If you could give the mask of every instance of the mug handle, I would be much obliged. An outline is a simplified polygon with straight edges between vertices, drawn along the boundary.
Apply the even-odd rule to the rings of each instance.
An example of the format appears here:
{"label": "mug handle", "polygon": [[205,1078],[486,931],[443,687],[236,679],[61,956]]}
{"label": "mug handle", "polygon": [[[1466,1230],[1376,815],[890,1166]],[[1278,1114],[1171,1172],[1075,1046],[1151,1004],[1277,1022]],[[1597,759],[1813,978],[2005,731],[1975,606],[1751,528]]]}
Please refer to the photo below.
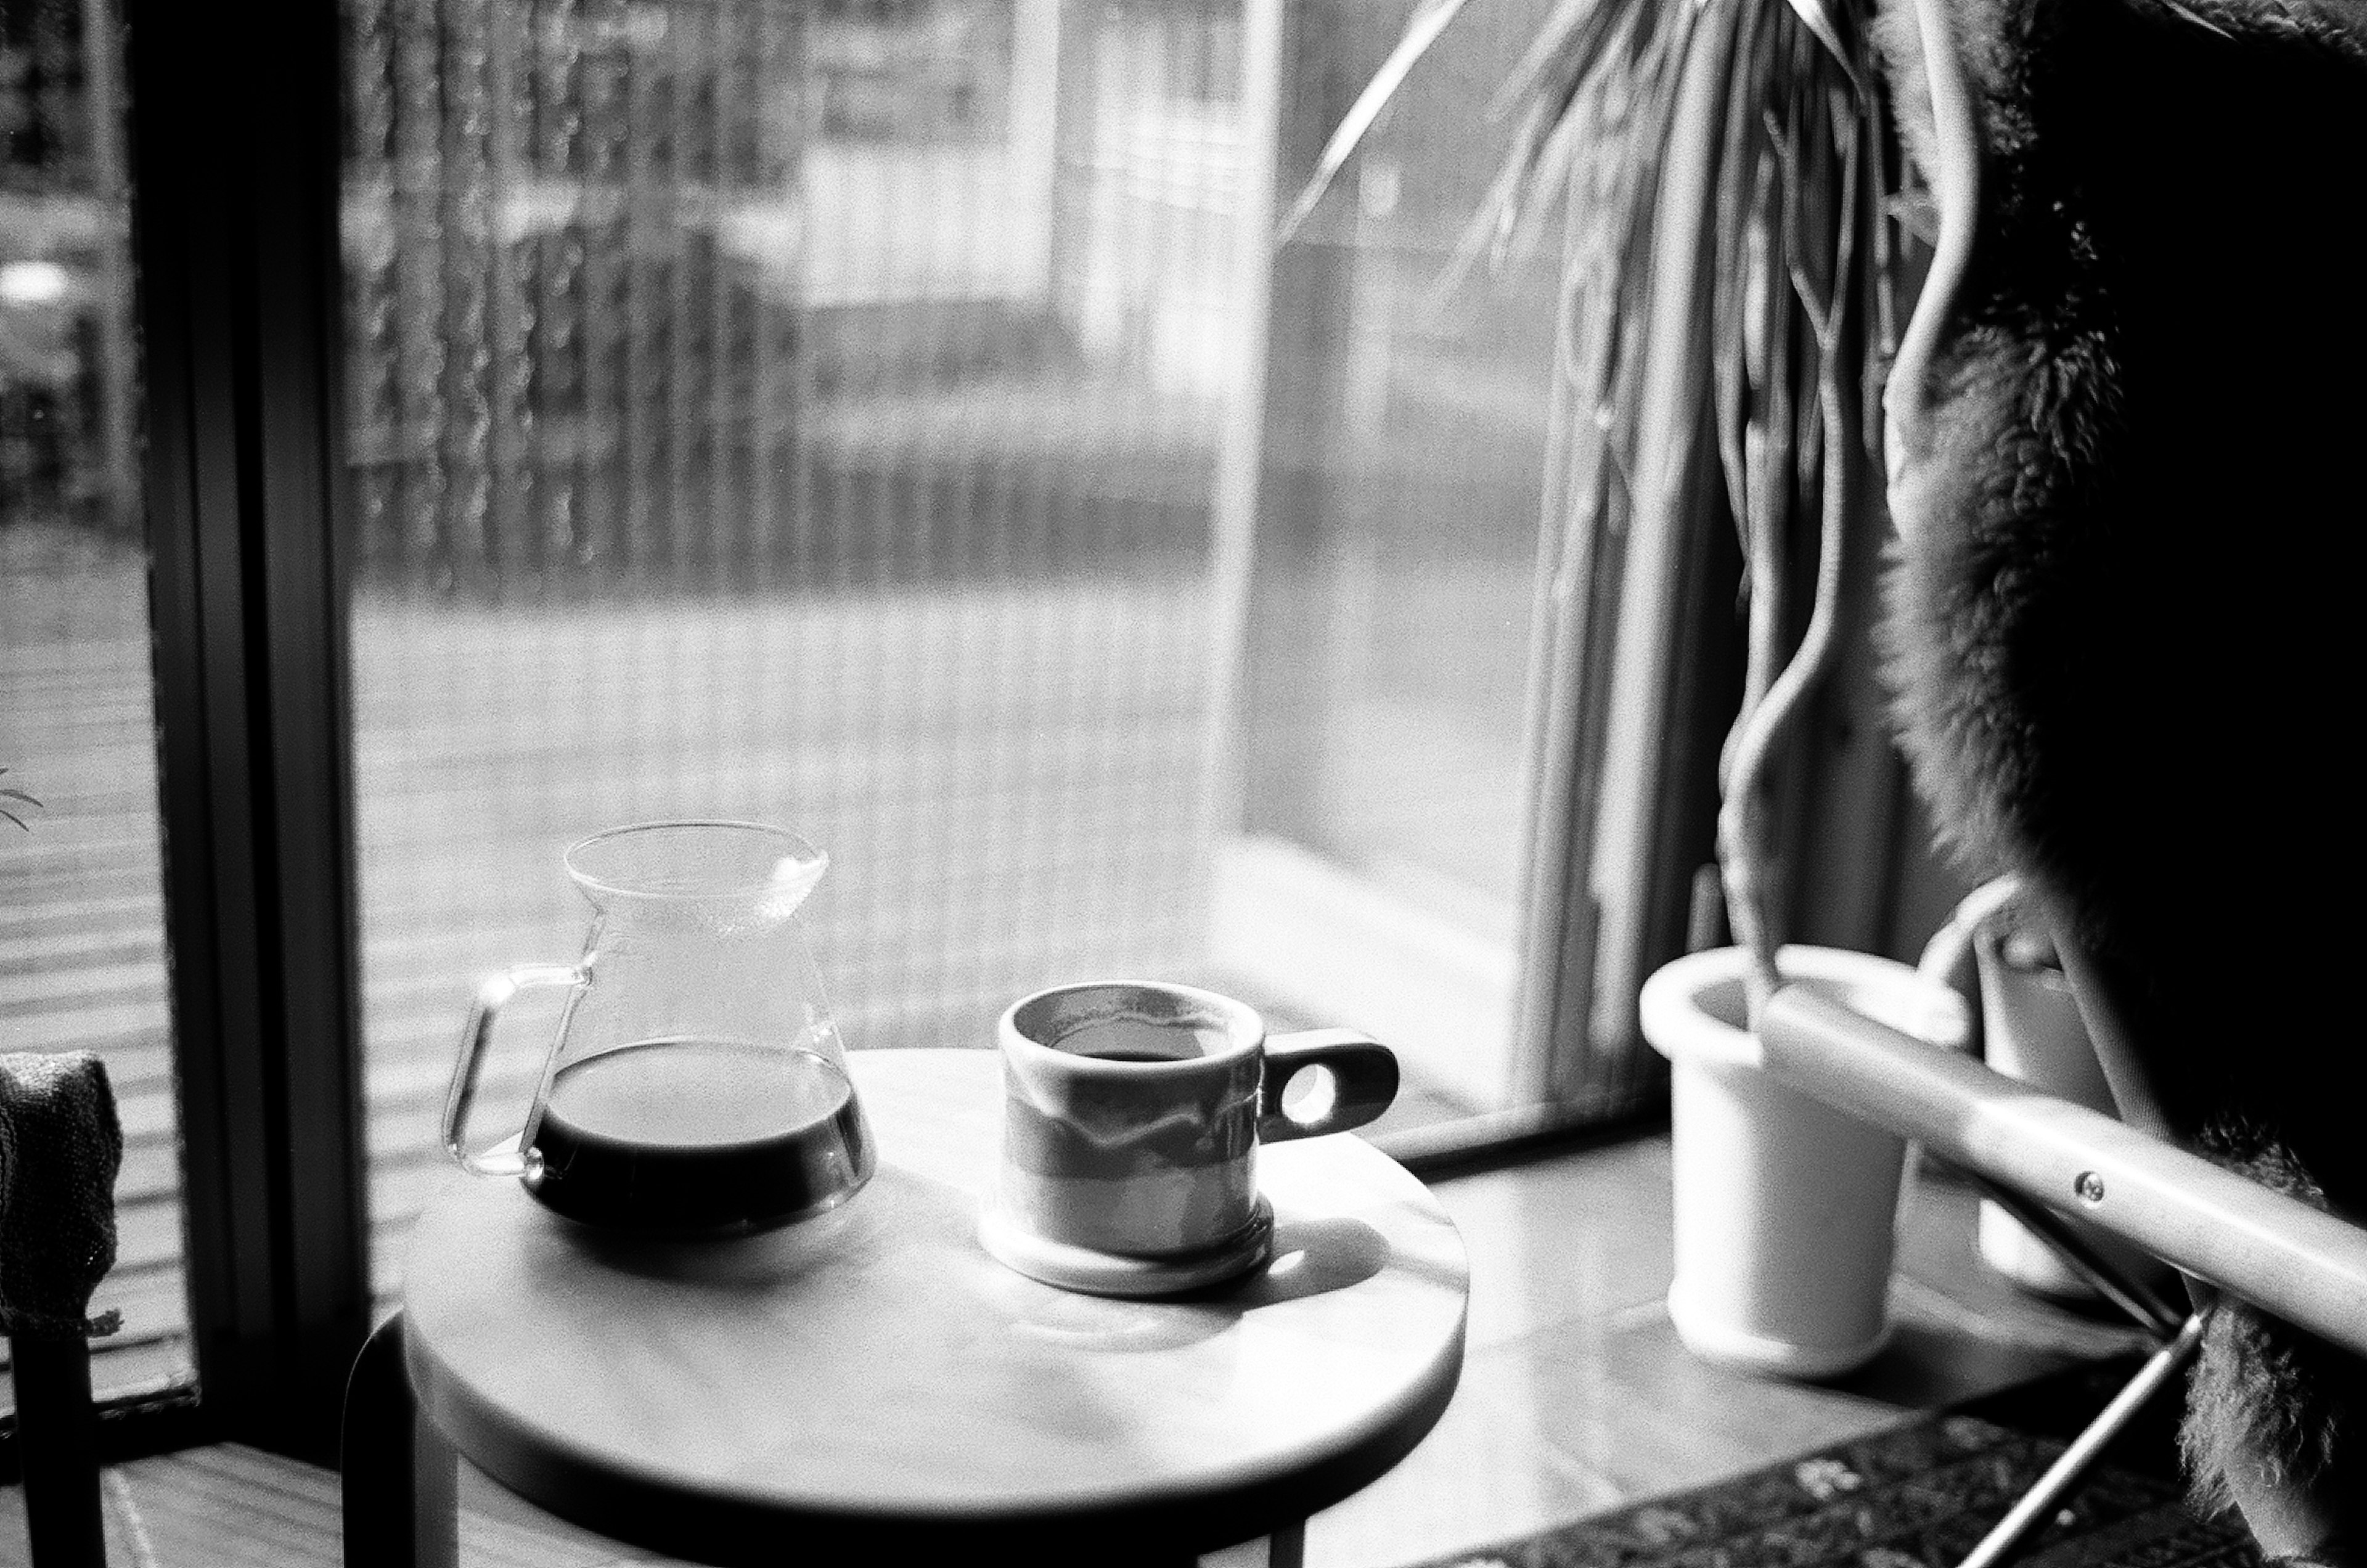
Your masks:
{"label": "mug handle", "polygon": [[467,1151],[462,1142],[465,1122],[475,1097],[481,1063],[501,1009],[520,990],[536,987],[581,985],[590,977],[579,965],[532,964],[520,966],[487,978],[478,988],[463,1034],[443,1113],[442,1138],[448,1154],[462,1167],[479,1175],[517,1175],[525,1170],[524,1150],[497,1145],[477,1155]]}
{"label": "mug handle", "polygon": [[[1392,1101],[1400,1081],[1398,1062],[1387,1047],[1357,1031],[1335,1028],[1302,1032],[1273,1037],[1265,1043],[1263,1077],[1260,1094],[1257,1135],[1262,1142],[1272,1143],[1347,1131],[1379,1118]],[[1298,1072],[1312,1066],[1326,1068],[1333,1075],[1335,1089],[1332,1102],[1322,1115],[1300,1122],[1283,1108],[1284,1090]]]}

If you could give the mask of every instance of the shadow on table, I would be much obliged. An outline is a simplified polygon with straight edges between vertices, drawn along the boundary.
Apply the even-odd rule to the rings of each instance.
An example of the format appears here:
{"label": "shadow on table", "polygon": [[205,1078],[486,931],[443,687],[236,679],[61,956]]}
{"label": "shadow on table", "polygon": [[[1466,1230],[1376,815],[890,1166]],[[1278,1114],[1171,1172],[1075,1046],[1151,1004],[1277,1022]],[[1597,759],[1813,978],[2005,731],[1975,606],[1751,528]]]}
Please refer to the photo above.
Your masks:
{"label": "shadow on table", "polygon": [[[831,1213],[763,1235],[723,1240],[681,1241],[615,1235],[562,1221],[571,1251],[627,1275],[761,1299],[773,1297],[787,1280],[828,1269],[889,1268],[917,1270],[912,1288],[942,1279],[963,1259],[980,1269],[987,1299],[1022,1336],[1080,1349],[1124,1352],[1173,1348],[1212,1338],[1236,1325],[1248,1313],[1353,1287],[1379,1273],[1392,1259],[1392,1246],[1376,1227],[1349,1216],[1277,1214],[1271,1262],[1244,1277],[1155,1301],[1105,1298],[1040,1284],[990,1262],[975,1239],[976,1201],[968,1192],[914,1172],[888,1166],[863,1197]],[[882,1225],[926,1236],[926,1263],[883,1247]]]}
{"label": "shadow on table", "polygon": [[1249,1276],[1150,1303],[1042,1289],[1034,1292],[1021,1308],[1020,1332],[1074,1349],[1125,1352],[1174,1348],[1215,1337],[1239,1322],[1249,1312],[1351,1287],[1377,1274],[1391,1258],[1388,1241],[1372,1226],[1353,1218],[1282,1218],[1277,1219],[1273,1261]]}

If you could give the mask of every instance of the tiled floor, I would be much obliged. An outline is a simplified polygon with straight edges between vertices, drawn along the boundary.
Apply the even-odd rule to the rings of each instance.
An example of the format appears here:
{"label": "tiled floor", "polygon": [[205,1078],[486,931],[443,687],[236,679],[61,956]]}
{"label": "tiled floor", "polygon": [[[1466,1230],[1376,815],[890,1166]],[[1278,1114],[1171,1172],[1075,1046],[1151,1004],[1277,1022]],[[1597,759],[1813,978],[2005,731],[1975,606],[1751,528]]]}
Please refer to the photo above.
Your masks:
{"label": "tiled floor", "polygon": [[[1670,1270],[1668,1143],[1657,1136],[1436,1184],[1471,1249],[1473,1283],[1467,1364],[1455,1403],[1427,1441],[1386,1478],[1309,1522],[1307,1559],[1312,1568],[1394,1568],[1463,1552],[1632,1500],[1705,1482],[1906,1419],[1913,1414],[2134,1344],[2129,1332],[2033,1301],[1985,1269],[1973,1252],[1974,1200],[1959,1189],[1926,1180],[1910,1201],[1894,1299],[1897,1335],[1874,1364],[1840,1383],[1809,1385],[1740,1378],[1697,1362],[1676,1341],[1660,1302]],[[131,1568],[273,1568],[336,1561],[335,1478],[233,1449],[213,1449],[127,1464],[109,1482],[113,1562]],[[464,1483],[464,1562],[575,1568],[650,1560],[582,1535],[473,1476]],[[0,1491],[0,1568],[23,1562],[21,1518],[14,1488]],[[1263,1560],[1262,1545],[1217,1553],[1211,1568],[1245,1568]]]}
{"label": "tiled floor", "polygon": [[1750,1379],[1697,1361],[1677,1341],[1661,1301],[1670,1275],[1668,1142],[1653,1137],[1530,1167],[1443,1181],[1436,1188],[1472,1250],[1473,1287],[1468,1356],[1457,1398],[1427,1442],[1387,1477],[1309,1522],[1307,1562],[1315,1568],[1389,1568],[1480,1547],[1630,1501],[1697,1484],[1868,1431],[2135,1342],[2127,1331],[2031,1300],[1986,1269],[1973,1251],[1975,1201],[1958,1188],[1924,1181],[1910,1202],[1892,1301],[1897,1332],[1872,1366],[1840,1382],[1815,1385]]}

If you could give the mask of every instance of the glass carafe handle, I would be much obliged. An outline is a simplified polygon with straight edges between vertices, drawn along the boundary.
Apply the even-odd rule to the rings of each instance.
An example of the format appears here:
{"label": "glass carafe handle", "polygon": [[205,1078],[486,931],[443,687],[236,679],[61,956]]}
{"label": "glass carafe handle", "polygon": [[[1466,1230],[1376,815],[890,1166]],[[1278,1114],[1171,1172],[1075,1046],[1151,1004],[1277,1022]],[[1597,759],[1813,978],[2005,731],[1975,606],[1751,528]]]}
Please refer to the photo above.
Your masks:
{"label": "glass carafe handle", "polygon": [[524,1170],[524,1149],[505,1149],[502,1144],[472,1156],[462,1143],[467,1116],[475,1097],[480,1066],[500,1010],[519,991],[533,987],[577,986],[589,978],[584,968],[573,965],[532,964],[519,966],[487,979],[479,987],[463,1035],[443,1114],[442,1135],[447,1151],[463,1167],[475,1174],[516,1175]]}

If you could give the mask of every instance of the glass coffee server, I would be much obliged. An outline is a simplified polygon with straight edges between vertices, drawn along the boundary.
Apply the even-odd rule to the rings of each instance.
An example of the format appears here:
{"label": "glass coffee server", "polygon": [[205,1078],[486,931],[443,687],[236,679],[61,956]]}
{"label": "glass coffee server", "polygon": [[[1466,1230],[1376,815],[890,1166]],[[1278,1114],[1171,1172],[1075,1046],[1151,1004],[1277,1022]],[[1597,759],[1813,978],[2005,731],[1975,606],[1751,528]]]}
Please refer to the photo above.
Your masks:
{"label": "glass coffee server", "polygon": [[[761,824],[662,821],[611,829],[573,845],[565,864],[595,912],[583,956],[574,964],[518,966],[484,982],[465,1030],[444,1113],[444,1143],[456,1160],[479,1174],[514,1174],[549,1209],[590,1225],[674,1237],[725,1236],[767,1230],[837,1208],[869,1180],[876,1158],[830,1010],[795,917],[827,869],[827,857],[794,834]],[[463,1143],[480,1066],[501,1010],[520,990],[563,987],[564,1011],[520,1134],[476,1153]]]}

